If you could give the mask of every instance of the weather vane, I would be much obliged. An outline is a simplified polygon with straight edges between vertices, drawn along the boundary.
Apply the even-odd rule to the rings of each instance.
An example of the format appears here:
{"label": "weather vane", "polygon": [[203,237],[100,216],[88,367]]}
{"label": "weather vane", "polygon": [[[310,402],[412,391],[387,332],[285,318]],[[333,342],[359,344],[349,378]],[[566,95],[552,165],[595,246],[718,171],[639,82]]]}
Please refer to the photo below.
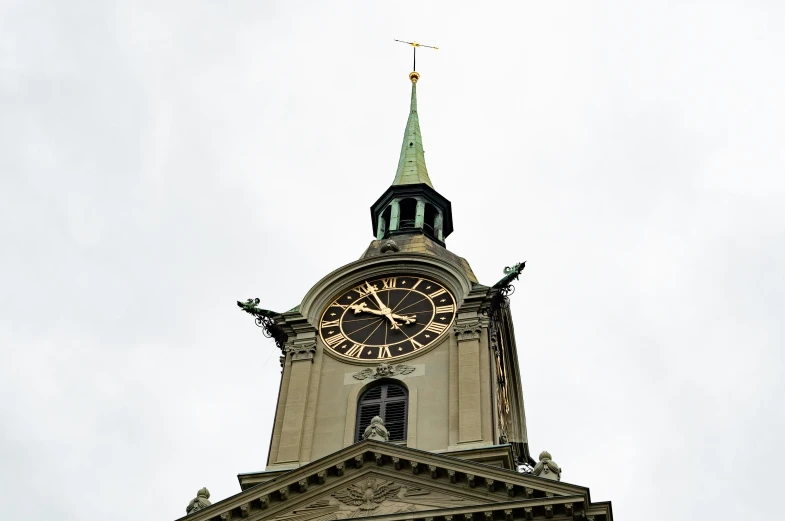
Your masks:
{"label": "weather vane", "polygon": [[413,71],[416,72],[416,49],[419,47],[432,48],[430,49],[438,50],[438,47],[425,45],[415,42],[409,42],[395,39],[394,41],[407,44],[413,47]]}

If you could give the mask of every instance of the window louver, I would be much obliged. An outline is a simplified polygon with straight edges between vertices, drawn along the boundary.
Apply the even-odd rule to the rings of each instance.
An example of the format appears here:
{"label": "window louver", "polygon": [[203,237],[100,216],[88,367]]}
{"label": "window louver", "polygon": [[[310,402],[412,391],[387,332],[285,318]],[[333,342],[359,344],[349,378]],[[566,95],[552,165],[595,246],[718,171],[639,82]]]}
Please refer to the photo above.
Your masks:
{"label": "window louver", "polygon": [[390,437],[390,441],[404,440],[406,413],[406,401],[399,401],[386,404],[384,417],[385,425],[388,430]]}
{"label": "window louver", "polygon": [[395,385],[386,385],[387,393],[387,398],[400,397],[405,397],[406,393],[405,389],[399,386]]}
{"label": "window louver", "polygon": [[356,437],[355,442],[361,441],[364,432],[374,416],[380,416],[384,421],[390,436],[389,441],[406,441],[406,432],[408,401],[408,393],[404,387],[394,384],[382,384],[368,389],[360,398],[358,405]]}
{"label": "window louver", "polygon": [[364,394],[363,399],[367,401],[368,400],[377,400],[381,398],[382,392],[382,387],[378,386],[370,389]]}

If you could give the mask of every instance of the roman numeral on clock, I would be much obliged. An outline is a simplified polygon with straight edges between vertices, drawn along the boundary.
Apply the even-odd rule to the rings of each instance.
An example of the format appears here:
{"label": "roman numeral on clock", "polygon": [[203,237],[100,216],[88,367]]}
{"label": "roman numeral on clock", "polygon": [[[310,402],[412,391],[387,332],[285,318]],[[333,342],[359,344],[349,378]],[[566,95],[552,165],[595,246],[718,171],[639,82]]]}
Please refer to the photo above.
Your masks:
{"label": "roman numeral on clock", "polygon": [[445,325],[434,322],[430,323],[425,329],[427,331],[433,332],[439,334],[440,334],[448,327]]}
{"label": "roman numeral on clock", "polygon": [[370,294],[371,292],[367,285],[365,284],[353,288],[353,292],[354,291],[358,293],[360,297],[364,297]]}
{"label": "roman numeral on clock", "polygon": [[396,287],[397,278],[393,277],[392,278],[382,279],[383,287],[383,289],[391,289]]}
{"label": "roman numeral on clock", "polygon": [[423,344],[419,343],[419,342],[412,338],[409,339],[415,350],[419,349],[423,347]]}
{"label": "roman numeral on clock", "polygon": [[384,358],[391,357],[392,356],[389,349],[389,346],[380,346],[379,349],[377,358],[382,359],[380,358]]}
{"label": "roman numeral on clock", "polygon": [[359,344],[355,344],[344,354],[347,356],[359,358],[361,354],[364,347],[363,345]]}
{"label": "roman numeral on clock", "polygon": [[337,327],[339,323],[339,320],[332,320],[330,321],[323,321],[321,325],[322,328]]}
{"label": "roman numeral on clock", "polygon": [[346,339],[345,338],[341,333],[325,338],[324,340],[328,345],[329,346],[334,348],[335,347]]}
{"label": "roman numeral on clock", "polygon": [[447,305],[445,306],[440,306],[436,307],[435,312],[436,314],[447,313],[451,313],[455,310],[453,305]]}
{"label": "roman numeral on clock", "polygon": [[441,295],[446,293],[446,290],[443,288],[435,292],[429,294],[429,297],[434,298]]}

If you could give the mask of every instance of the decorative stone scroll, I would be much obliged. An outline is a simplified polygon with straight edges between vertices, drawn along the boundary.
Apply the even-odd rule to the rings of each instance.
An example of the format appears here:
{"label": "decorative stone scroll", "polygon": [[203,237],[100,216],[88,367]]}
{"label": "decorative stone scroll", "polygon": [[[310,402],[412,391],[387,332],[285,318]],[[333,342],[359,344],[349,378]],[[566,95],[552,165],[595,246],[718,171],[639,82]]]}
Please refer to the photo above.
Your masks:
{"label": "decorative stone scroll", "polygon": [[364,380],[368,378],[375,379],[400,375],[406,375],[415,371],[415,367],[404,364],[396,364],[392,365],[382,362],[375,369],[368,368],[364,369],[352,375],[356,380]]}

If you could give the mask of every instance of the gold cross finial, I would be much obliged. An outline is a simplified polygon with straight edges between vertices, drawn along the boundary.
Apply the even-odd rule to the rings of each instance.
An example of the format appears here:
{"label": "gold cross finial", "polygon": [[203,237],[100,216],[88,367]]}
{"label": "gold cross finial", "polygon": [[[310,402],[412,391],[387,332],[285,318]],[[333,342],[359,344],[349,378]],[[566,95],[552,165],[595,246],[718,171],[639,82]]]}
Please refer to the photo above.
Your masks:
{"label": "gold cross finial", "polygon": [[413,71],[410,75],[410,80],[411,78],[413,82],[417,80],[412,79],[412,75],[416,75],[417,78],[419,78],[419,74],[416,74],[416,49],[419,47],[432,48],[430,49],[438,50],[438,47],[421,44],[417,42],[411,42],[399,40],[395,39],[394,41],[407,44],[413,47]]}

